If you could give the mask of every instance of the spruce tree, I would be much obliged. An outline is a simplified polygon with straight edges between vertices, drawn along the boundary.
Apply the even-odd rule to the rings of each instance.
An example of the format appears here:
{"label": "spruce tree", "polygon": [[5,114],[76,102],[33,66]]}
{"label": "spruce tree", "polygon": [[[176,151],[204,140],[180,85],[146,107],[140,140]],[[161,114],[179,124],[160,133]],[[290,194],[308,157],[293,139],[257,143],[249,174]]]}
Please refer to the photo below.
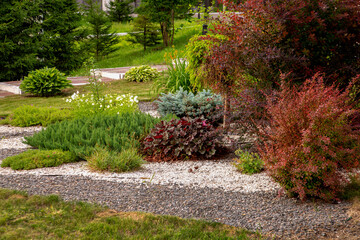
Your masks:
{"label": "spruce tree", "polygon": [[89,39],[91,50],[94,54],[96,59],[97,60],[119,49],[113,45],[118,44],[119,40],[116,34],[110,31],[112,23],[110,19],[106,13],[100,9],[100,6],[98,1],[93,2],[92,0],[87,0],[85,10],[86,8],[86,19],[90,26],[90,32]]}
{"label": "spruce tree", "polygon": [[115,22],[126,22],[131,20],[131,17],[129,16],[133,11],[133,10],[130,4],[133,1],[131,0],[115,0],[110,2],[108,6],[110,19]]}
{"label": "spruce tree", "polygon": [[145,16],[141,15],[140,15],[134,20],[133,25],[133,31],[135,31],[129,34],[133,37],[129,40],[134,43],[139,43],[143,45],[145,52],[147,46],[152,46],[157,44],[160,40],[161,39],[159,35],[161,33],[157,29],[154,23],[150,22],[149,18]]}

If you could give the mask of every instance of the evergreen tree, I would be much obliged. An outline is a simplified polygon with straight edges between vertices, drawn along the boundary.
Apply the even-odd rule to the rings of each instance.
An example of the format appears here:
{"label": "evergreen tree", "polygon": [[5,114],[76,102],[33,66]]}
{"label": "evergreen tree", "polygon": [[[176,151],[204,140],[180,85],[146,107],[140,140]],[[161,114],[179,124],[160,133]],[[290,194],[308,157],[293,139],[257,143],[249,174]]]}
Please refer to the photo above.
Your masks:
{"label": "evergreen tree", "polygon": [[159,35],[160,33],[156,28],[154,23],[150,22],[149,18],[145,16],[141,15],[140,15],[134,20],[133,25],[133,31],[135,31],[129,34],[133,37],[129,40],[134,43],[139,43],[143,45],[145,52],[147,46],[151,46],[155,45],[160,42],[160,37]]}
{"label": "evergreen tree", "polygon": [[9,0],[3,0],[0,6],[0,81],[6,81],[19,80],[24,76],[26,76],[29,71],[37,67],[38,63],[36,52],[34,49],[37,49],[39,45],[39,35],[41,18],[39,16],[39,6],[34,1],[28,0],[21,1]]}
{"label": "evergreen tree", "polygon": [[126,22],[131,20],[131,17],[129,16],[133,11],[133,10],[130,4],[133,1],[131,0],[113,0],[115,1],[110,1],[110,2],[108,6],[110,19],[115,22]]}
{"label": "evergreen tree", "polygon": [[90,26],[90,34],[89,39],[91,50],[94,54],[96,59],[98,60],[103,57],[119,49],[113,46],[119,42],[119,40],[116,34],[110,31],[112,23],[110,19],[106,13],[100,9],[100,5],[97,1],[93,2],[92,0],[86,0],[86,18]]}

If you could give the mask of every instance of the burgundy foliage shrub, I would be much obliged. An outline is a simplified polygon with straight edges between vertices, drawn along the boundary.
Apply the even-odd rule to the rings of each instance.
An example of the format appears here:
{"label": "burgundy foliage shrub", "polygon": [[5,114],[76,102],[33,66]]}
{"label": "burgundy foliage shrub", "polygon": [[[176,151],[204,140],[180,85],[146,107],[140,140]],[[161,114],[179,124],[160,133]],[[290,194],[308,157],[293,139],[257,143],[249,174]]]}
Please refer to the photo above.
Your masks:
{"label": "burgundy foliage shrub", "polygon": [[341,191],[343,184],[348,183],[343,174],[360,166],[360,131],[352,122],[354,116],[358,116],[359,112],[349,105],[348,93],[349,87],[345,92],[341,92],[334,86],[325,86],[322,76],[316,75],[312,78],[307,80],[299,89],[282,84],[278,98],[269,100],[267,110],[270,116],[270,127],[266,132],[267,142],[260,148],[261,156],[270,175],[291,195],[297,196],[301,199],[308,197],[315,197],[330,201],[336,199]]}
{"label": "burgundy foliage shrub", "polygon": [[183,118],[179,120],[175,119],[168,122],[162,121],[154,127],[154,128],[147,137],[143,141],[145,155],[151,156],[146,159],[149,161],[168,161],[193,157],[204,157],[208,158],[213,156],[215,154],[217,146],[217,133],[211,124],[206,123],[206,120],[199,118]]}
{"label": "burgundy foliage shrub", "polygon": [[231,85],[233,79],[247,80],[244,76],[249,76],[275,84],[280,75],[280,71],[284,73],[291,73],[294,82],[303,82],[317,72],[323,72],[330,83],[336,81],[346,87],[350,79],[360,72],[360,5],[358,0],[248,0],[238,4],[233,4],[232,1],[222,0],[226,5],[230,13],[223,13],[214,24],[213,36],[209,35],[201,38],[214,42],[211,49],[206,56],[205,62],[208,75],[214,83],[223,82],[225,88]]}

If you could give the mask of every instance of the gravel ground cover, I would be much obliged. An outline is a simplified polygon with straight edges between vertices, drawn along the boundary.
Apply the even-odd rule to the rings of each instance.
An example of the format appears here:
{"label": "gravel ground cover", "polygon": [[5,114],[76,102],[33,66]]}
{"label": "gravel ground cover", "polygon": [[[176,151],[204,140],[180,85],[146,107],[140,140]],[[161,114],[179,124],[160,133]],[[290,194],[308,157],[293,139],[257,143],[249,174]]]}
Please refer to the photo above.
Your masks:
{"label": "gravel ground cover", "polygon": [[[315,239],[330,236],[336,238],[338,232],[349,227],[350,222],[347,212],[351,204],[347,202],[333,204],[318,202],[303,202],[278,195],[279,186],[263,173],[250,176],[238,173],[231,164],[231,159],[224,159],[215,161],[188,161],[169,163],[152,163],[146,164],[138,171],[120,174],[112,173],[91,172],[86,166],[86,162],[72,163],[53,168],[47,168],[24,171],[14,171],[8,168],[0,168],[0,187],[27,191],[30,194],[58,194],[66,200],[80,200],[104,204],[119,211],[140,211],[180,216],[186,218],[200,218],[220,222],[253,230],[258,230],[265,234],[276,235],[276,238]],[[8,156],[14,155],[26,150],[29,146],[22,143],[23,136],[28,136],[42,129],[41,127],[19,128],[7,126],[0,126],[0,161]],[[144,111],[156,111],[156,106],[150,103],[140,103],[140,109]],[[351,228],[357,234],[360,228],[359,224]]]}

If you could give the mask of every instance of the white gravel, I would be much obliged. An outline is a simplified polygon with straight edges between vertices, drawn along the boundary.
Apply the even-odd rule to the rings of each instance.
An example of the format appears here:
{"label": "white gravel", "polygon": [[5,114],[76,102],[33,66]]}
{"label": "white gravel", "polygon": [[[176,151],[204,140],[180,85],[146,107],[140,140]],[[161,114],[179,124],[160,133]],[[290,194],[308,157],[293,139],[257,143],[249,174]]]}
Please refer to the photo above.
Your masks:
{"label": "white gravel", "polygon": [[[173,184],[180,184],[185,186],[194,187],[222,188],[226,191],[243,192],[275,191],[280,187],[275,183],[264,173],[252,175],[240,174],[232,164],[232,160],[223,160],[209,161],[188,161],[156,163],[147,163],[143,165],[141,169],[133,172],[120,173],[98,172],[94,172],[87,168],[87,163],[85,162],[66,164],[57,167],[18,171],[13,170],[9,168],[0,168],[0,175],[7,175],[21,174],[42,175],[79,176],[84,176],[99,180],[105,180],[114,182],[160,184],[164,185]],[[30,148],[30,146],[22,143],[23,137],[18,136],[14,137],[10,136],[11,134],[28,133],[41,130],[41,127],[23,128],[19,128],[7,126],[0,126],[0,134],[3,133],[6,137],[0,140],[0,149],[19,149]]]}

